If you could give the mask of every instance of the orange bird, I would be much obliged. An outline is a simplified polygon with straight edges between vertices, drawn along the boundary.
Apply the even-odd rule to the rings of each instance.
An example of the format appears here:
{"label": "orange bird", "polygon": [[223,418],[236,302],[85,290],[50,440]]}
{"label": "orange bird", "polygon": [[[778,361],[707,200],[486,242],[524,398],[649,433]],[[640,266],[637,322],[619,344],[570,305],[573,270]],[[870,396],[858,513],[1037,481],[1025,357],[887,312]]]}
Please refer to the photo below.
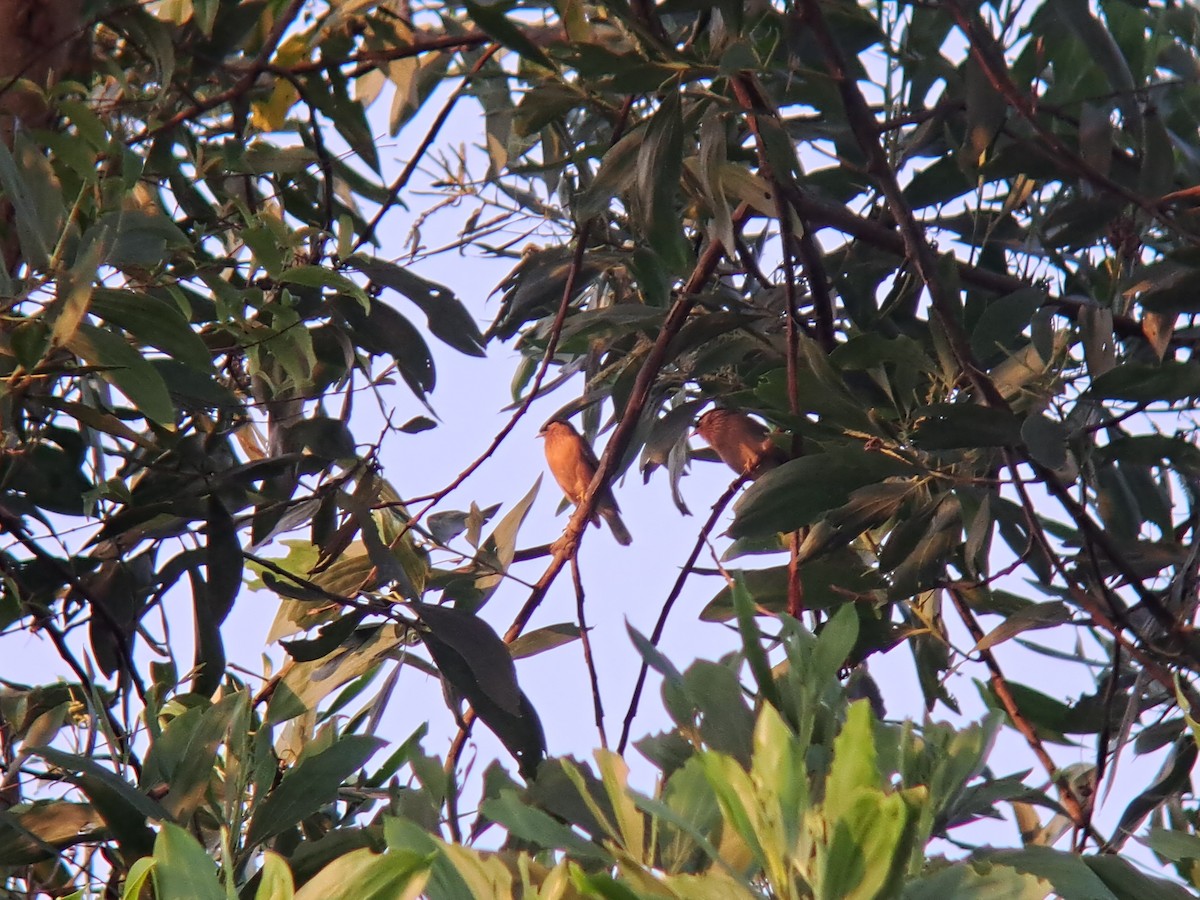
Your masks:
{"label": "orange bird", "polygon": [[703,414],[697,421],[697,432],[727,465],[739,475],[744,475],[754,479],[763,473],[780,465],[788,460],[787,454],[770,440],[767,429],[760,423],[741,412],[729,409],[715,408]]}
{"label": "orange bird", "polygon": [[[560,420],[551,420],[538,432],[545,440],[545,454],[550,471],[568,499],[578,506],[584,497],[598,467],[598,461],[591,448],[580,434],[567,422]],[[597,493],[594,514],[591,521],[598,526],[600,516],[605,519],[618,543],[627,546],[633,541],[620,516],[618,507],[610,487],[604,484]]]}

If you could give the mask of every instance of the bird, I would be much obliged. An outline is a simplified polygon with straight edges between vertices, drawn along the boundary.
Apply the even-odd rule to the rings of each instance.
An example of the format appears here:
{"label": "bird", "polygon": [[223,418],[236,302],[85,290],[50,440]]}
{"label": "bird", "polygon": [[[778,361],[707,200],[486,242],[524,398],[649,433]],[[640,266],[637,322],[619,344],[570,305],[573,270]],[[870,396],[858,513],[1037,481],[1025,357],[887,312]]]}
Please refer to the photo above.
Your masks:
{"label": "bird", "polygon": [[[585,496],[598,467],[597,458],[589,445],[570,423],[559,419],[552,419],[538,432],[545,440],[544,450],[550,471],[568,499],[578,506]],[[598,526],[600,517],[604,518],[618,543],[624,546],[631,544],[632,538],[620,516],[619,508],[609,485],[603,485],[597,492],[592,523]]]}
{"label": "bird", "polygon": [[728,466],[739,475],[754,479],[765,472],[777,467],[788,460],[787,454],[770,439],[767,429],[760,423],[739,411],[723,408],[713,408],[698,418],[696,431]]}

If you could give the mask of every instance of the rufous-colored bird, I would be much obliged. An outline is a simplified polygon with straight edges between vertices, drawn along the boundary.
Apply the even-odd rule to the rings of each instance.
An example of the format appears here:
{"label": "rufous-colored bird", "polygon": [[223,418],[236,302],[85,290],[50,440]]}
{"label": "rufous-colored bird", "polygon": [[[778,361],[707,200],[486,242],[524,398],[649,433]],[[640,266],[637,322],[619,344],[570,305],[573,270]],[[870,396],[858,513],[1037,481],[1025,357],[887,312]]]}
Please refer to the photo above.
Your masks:
{"label": "rufous-colored bird", "polygon": [[744,475],[753,479],[787,461],[788,457],[783,450],[771,441],[767,430],[762,424],[739,411],[714,407],[697,420],[697,432],[727,465],[740,475]]}
{"label": "rufous-colored bird", "polygon": [[[538,433],[545,441],[545,454],[551,472],[568,499],[577,505],[582,501],[598,467],[598,461],[592,449],[570,423],[560,420],[551,420]],[[620,516],[618,506],[609,486],[603,485],[597,493],[592,522],[598,526],[600,516],[605,519],[618,543],[626,546],[631,543],[632,538]]]}

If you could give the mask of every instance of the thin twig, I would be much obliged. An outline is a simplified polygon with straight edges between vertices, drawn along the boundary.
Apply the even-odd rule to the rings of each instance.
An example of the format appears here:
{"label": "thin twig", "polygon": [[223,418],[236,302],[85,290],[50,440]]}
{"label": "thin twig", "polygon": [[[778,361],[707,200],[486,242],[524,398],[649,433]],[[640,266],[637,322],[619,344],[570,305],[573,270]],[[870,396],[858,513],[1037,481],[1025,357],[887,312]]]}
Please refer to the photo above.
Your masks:
{"label": "thin twig", "polygon": [[[693,573],[695,564],[721,514],[745,481],[744,475],[730,484],[714,504],[708,518],[701,529],[690,553],[663,605],[650,637],[651,646],[657,646],[665,630],[667,619],[689,576]],[[640,699],[648,673],[648,662],[643,659],[623,724],[616,753],[623,754],[628,742],[633,722],[636,716]]]}
{"label": "thin twig", "polygon": [[594,714],[601,748],[607,749],[608,745],[604,722],[604,713],[595,662],[591,647],[585,615],[585,597],[577,554],[571,557],[571,568],[583,656],[589,677],[593,700]]}
{"label": "thin twig", "polygon": [[354,244],[354,251],[359,250],[373,239],[376,231],[383,218],[397,201],[401,192],[407,185],[422,159],[448,119],[458,100],[462,97],[471,81],[500,48],[499,44],[493,43],[486,49],[467,74],[462,79],[440,110],[421,142],[401,173],[389,188],[387,197]]}
{"label": "thin twig", "polygon": [[[666,359],[669,346],[687,320],[703,286],[707,283],[724,251],[720,241],[713,241],[705,248],[690,277],[668,314],[636,378],[627,404],[600,459],[587,493],[576,508],[561,537],[550,565],[517,615],[505,636],[506,641],[515,640],[544,598],[547,590],[569,557],[576,551],[580,538],[593,515],[597,492],[608,482],[623,457],[647,403],[654,383]],[[748,213],[748,206],[743,204],[734,215],[735,221],[740,221]]]}
{"label": "thin twig", "polygon": [[1103,721],[1097,735],[1095,773],[1095,790],[1084,808],[1089,825],[1094,811],[1095,797],[1099,794],[1107,769],[1112,738],[1112,722],[1117,694],[1117,687],[1122,657],[1120,644],[1114,643],[1112,647],[1111,663],[1108,682],[1105,689]]}

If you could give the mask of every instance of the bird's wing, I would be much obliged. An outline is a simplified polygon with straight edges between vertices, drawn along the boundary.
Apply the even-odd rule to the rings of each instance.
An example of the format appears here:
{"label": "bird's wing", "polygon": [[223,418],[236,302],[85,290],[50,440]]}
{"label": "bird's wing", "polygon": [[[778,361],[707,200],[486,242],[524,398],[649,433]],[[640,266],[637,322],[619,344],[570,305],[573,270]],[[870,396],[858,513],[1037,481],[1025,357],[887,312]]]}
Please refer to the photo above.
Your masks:
{"label": "bird's wing", "polygon": [[598,458],[592,448],[587,441],[582,435],[577,435],[579,441],[582,458],[591,468],[593,476],[599,465]]}

